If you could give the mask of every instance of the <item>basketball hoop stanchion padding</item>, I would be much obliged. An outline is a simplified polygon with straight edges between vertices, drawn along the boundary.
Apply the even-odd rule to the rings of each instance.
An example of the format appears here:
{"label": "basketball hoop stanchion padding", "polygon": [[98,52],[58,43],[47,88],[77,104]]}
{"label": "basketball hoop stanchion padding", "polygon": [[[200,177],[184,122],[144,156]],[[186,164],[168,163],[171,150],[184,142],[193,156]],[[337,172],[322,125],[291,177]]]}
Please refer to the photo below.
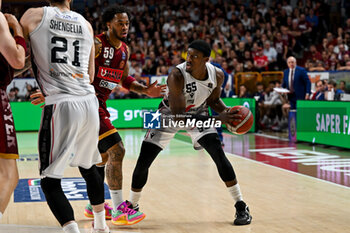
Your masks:
{"label": "basketball hoop stanchion padding", "polygon": [[296,142],[297,140],[296,133],[297,135],[297,121],[296,123],[297,117],[296,119],[297,110],[290,110],[289,112],[288,129],[289,141],[292,142]]}

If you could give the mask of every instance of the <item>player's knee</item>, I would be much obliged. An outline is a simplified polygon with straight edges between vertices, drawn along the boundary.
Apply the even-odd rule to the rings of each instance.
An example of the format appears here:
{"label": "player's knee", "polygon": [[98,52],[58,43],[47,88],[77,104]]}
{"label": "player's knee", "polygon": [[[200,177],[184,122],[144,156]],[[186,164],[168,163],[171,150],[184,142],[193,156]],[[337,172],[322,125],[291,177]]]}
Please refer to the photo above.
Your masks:
{"label": "player's knee", "polygon": [[109,159],[112,162],[122,162],[123,159],[125,154],[125,149],[122,142],[119,142],[113,146],[107,151]]}
{"label": "player's knee", "polygon": [[104,167],[108,161],[108,153],[104,152],[106,153],[101,153],[102,162],[98,164],[95,165],[98,167]]}
{"label": "player's knee", "polygon": [[85,169],[79,166],[79,170],[81,174],[86,182],[87,186],[87,190],[91,205],[96,205],[104,203],[104,187],[103,180],[98,171],[96,166],[93,166],[89,169]]}
{"label": "player's knee", "polygon": [[41,180],[41,187],[47,199],[54,193],[56,193],[58,191],[62,191],[61,186],[61,180],[59,179],[57,179],[46,177],[42,179]]}
{"label": "player's knee", "polygon": [[10,161],[10,163],[6,163],[5,166],[1,166],[0,173],[1,178],[5,181],[7,181],[10,185],[15,187],[17,185],[19,178],[17,167],[15,159],[14,161]]}

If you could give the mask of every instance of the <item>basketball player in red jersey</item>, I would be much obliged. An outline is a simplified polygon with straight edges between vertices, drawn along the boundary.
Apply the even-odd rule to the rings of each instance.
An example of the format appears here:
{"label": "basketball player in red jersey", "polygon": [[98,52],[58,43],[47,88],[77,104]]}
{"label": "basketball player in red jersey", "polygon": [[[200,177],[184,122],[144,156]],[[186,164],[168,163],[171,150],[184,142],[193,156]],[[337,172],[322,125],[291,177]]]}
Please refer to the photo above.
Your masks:
{"label": "basketball player in red jersey", "polygon": [[[16,136],[12,113],[6,91],[7,85],[13,80],[14,69],[20,69],[24,68],[26,44],[23,35],[22,29],[15,16],[8,14],[4,14],[0,12],[0,33],[1,37],[0,44],[0,182],[1,186],[0,191],[0,220],[5,210],[18,181],[18,173],[16,161],[19,157],[18,153]],[[9,28],[13,29],[14,37],[11,34]],[[1,0],[0,1],[0,9],[1,7]]]}
{"label": "basketball player in red jersey", "polygon": [[[99,148],[103,161],[99,168],[101,176],[104,177],[104,167],[106,163],[106,175],[113,204],[112,223],[118,225],[130,225],[140,221],[146,216],[142,213],[131,209],[128,202],[123,202],[122,191],[122,163],[125,152],[124,146],[121,137],[109,119],[110,114],[107,112],[106,102],[111,92],[117,84],[121,84],[125,88],[138,93],[145,94],[151,97],[159,97],[166,86],[156,86],[156,82],[147,87],[137,82],[135,79],[128,75],[129,68],[127,63],[130,55],[128,46],[124,42],[128,33],[130,19],[129,13],[125,7],[119,5],[107,8],[102,17],[109,30],[95,37],[95,49],[96,53],[95,60],[95,78],[93,84],[95,88],[99,103],[100,125]],[[89,217],[90,211],[90,204],[85,209],[85,215]]]}

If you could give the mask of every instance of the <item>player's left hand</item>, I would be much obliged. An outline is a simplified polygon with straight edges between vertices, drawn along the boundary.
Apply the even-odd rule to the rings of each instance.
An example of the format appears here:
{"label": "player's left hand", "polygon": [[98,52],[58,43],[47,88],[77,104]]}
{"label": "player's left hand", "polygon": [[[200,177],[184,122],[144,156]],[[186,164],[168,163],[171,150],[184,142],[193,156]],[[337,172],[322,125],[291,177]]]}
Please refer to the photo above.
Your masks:
{"label": "player's left hand", "polygon": [[[31,95],[30,96],[31,100],[32,99],[31,103],[34,105],[37,105],[45,103],[45,98],[43,94],[39,91],[35,93],[34,93]],[[45,104],[39,107],[43,108],[45,105]]]}
{"label": "player's left hand", "polygon": [[20,26],[20,25],[17,19],[14,15],[6,13],[4,15],[8,23],[9,28],[14,29],[16,28],[14,27]]}
{"label": "player's left hand", "polygon": [[157,86],[158,81],[155,81],[155,82],[148,86],[145,90],[144,94],[145,94],[151,97],[159,97],[165,94],[166,89],[166,85],[159,85]]}

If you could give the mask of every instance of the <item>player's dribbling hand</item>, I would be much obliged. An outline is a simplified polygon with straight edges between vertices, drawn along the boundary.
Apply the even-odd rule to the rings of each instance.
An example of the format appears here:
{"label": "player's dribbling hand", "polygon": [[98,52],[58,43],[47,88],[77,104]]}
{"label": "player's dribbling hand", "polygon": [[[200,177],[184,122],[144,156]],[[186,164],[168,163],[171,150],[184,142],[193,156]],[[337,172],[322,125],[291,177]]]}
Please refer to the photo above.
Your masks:
{"label": "player's dribbling hand", "polygon": [[230,113],[229,108],[227,108],[227,109],[220,113],[219,113],[218,117],[220,121],[224,124],[229,123],[233,121],[240,121],[241,117],[239,110],[232,110]]}
{"label": "player's dribbling hand", "polygon": [[159,85],[157,86],[158,81],[155,81],[155,82],[148,86],[145,91],[145,94],[151,97],[160,97],[160,96],[165,94],[166,86],[167,85]]}
{"label": "player's dribbling hand", "polygon": [[14,29],[19,26],[19,23],[17,19],[14,15],[6,13],[4,15],[8,23],[9,28]]}
{"label": "player's dribbling hand", "polygon": [[[31,102],[33,105],[37,105],[45,103],[45,98],[41,92],[39,91],[35,93],[34,93],[31,95],[30,96],[31,100],[32,98]],[[42,108],[46,105],[45,104],[41,106],[39,107]]]}

